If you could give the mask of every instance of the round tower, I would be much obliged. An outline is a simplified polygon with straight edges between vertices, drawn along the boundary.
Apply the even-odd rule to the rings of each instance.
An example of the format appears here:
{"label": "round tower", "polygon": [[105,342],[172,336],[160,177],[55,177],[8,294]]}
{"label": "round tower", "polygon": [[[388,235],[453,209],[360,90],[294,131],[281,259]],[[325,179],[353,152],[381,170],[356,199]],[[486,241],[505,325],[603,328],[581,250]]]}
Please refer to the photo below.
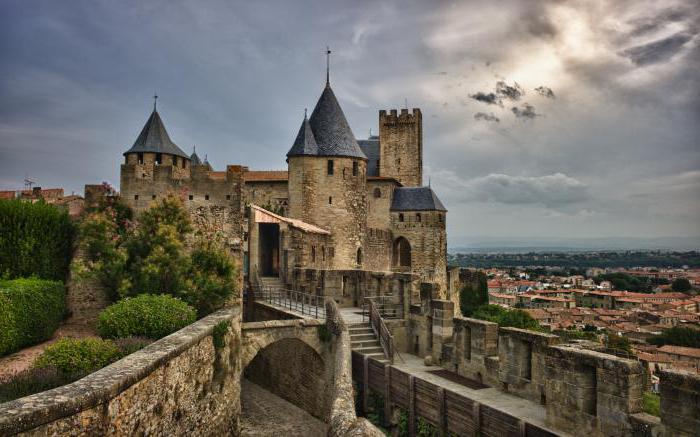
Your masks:
{"label": "round tower", "polygon": [[289,216],[332,231],[332,266],[336,269],[349,269],[362,268],[364,255],[362,246],[366,232],[367,214],[366,187],[367,159],[357,143],[340,106],[328,82],[310,117],[305,116],[295,141],[287,156],[289,175]]}

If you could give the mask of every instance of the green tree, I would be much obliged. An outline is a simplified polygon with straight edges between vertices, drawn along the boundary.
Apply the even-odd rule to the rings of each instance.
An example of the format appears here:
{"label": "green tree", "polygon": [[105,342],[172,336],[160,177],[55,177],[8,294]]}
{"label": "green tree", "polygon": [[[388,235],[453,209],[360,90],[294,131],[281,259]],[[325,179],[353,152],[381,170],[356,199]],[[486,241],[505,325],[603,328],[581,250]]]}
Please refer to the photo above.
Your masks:
{"label": "green tree", "polygon": [[482,272],[473,272],[465,284],[460,291],[460,310],[463,316],[467,317],[471,317],[473,312],[482,305],[488,304],[488,288],[486,275]]}
{"label": "green tree", "polygon": [[633,353],[629,339],[621,335],[609,332],[605,340],[605,344],[607,348],[619,351],[623,351],[629,354]]}
{"label": "green tree", "polygon": [[472,317],[493,322],[503,327],[512,327],[533,330],[540,330],[542,329],[538,322],[527,312],[519,309],[509,309],[496,305],[483,305],[474,311]]}
{"label": "green tree", "polygon": [[700,348],[700,330],[687,327],[674,326],[676,327],[664,329],[661,334],[648,338],[647,342],[658,346],[669,345]]}
{"label": "green tree", "polygon": [[673,291],[678,292],[687,293],[691,291],[692,290],[692,286],[690,282],[687,278],[676,278],[672,283],[671,287]]}
{"label": "green tree", "polygon": [[191,255],[191,276],[195,291],[191,296],[183,298],[197,308],[200,317],[210,313],[223,306],[230,297],[235,294],[237,285],[236,269],[231,258],[225,250],[210,240],[197,245]]}

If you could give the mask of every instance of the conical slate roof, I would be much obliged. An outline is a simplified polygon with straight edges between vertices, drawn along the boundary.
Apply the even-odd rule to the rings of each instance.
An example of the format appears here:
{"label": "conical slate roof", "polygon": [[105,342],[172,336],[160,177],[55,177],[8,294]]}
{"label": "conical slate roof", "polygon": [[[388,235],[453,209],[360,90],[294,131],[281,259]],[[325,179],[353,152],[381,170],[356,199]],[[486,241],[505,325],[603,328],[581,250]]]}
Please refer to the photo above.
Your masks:
{"label": "conical slate roof", "polygon": [[394,189],[391,207],[390,208],[391,211],[424,211],[428,210],[437,211],[447,211],[442,203],[430,187],[398,187]]}
{"label": "conical slate roof", "polygon": [[316,144],[316,149],[302,150],[294,145],[286,156],[312,155],[321,156],[341,156],[367,159],[358,144],[352,132],[341,108],[328,82],[315,107],[309,120],[310,129]]}
{"label": "conical slate roof", "polygon": [[305,113],[304,119],[300,128],[297,136],[292,147],[286,156],[307,155],[318,155],[318,147],[309,122]]}
{"label": "conical slate roof", "polygon": [[164,153],[178,156],[189,159],[189,156],[183,151],[171,140],[157,111],[154,109],[134,144],[124,155],[132,153],[141,153],[145,152],[152,153]]}
{"label": "conical slate roof", "polygon": [[193,153],[189,156],[192,165],[199,165],[202,163],[200,158],[199,157],[196,153],[196,151],[193,147]]}

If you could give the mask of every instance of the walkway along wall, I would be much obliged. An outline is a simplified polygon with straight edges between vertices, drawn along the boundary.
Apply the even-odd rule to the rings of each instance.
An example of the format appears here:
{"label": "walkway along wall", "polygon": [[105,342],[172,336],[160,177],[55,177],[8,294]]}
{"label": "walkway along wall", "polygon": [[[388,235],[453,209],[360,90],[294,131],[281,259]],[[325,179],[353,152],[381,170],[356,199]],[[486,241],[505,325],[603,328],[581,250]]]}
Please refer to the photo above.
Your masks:
{"label": "walkway along wall", "polygon": [[[77,433],[84,435],[184,435],[197,436],[238,434],[240,403],[240,318],[240,306],[220,310],[180,330],[113,364],[71,384],[0,405],[0,435],[15,435],[50,436]],[[213,328],[224,321],[230,326],[219,342],[213,339]]]}

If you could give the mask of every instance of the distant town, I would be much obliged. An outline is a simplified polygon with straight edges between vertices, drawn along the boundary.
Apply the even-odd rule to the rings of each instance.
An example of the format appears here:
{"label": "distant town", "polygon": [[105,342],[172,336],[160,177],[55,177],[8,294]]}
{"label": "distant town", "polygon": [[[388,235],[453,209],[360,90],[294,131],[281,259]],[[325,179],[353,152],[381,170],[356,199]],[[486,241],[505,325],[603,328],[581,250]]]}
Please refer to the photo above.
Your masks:
{"label": "distant town", "polygon": [[455,253],[447,255],[450,266],[482,272],[486,275],[489,304],[512,309],[523,309],[545,329],[574,338],[596,340],[600,337],[614,334],[623,340],[621,345],[616,345],[622,353],[632,355],[645,363],[652,375],[670,366],[700,374],[700,346],[697,333],[700,328],[700,273],[698,252],[628,251],[549,253]]}

